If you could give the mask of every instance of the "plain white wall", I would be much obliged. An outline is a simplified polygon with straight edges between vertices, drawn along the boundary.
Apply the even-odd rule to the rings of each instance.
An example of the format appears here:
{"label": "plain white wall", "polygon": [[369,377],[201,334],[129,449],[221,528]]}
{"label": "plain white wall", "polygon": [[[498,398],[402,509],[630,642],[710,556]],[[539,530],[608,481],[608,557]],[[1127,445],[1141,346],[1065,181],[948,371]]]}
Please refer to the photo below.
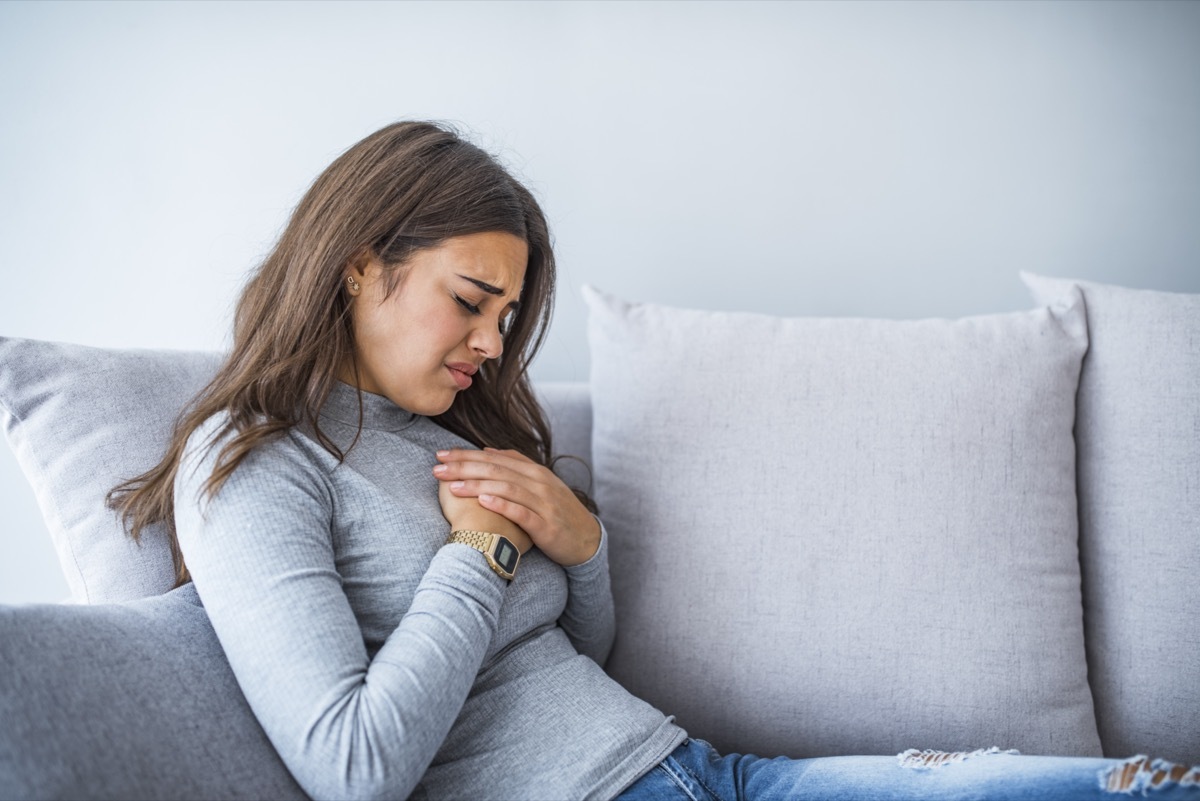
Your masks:
{"label": "plain white wall", "polygon": [[[634,300],[792,315],[955,316],[1027,308],[1017,269],[1172,291],[1200,292],[1200,4],[1169,2],[856,2],[108,3],[0,2],[0,334],[123,347],[222,348],[240,282],[267,250],[307,185],[342,149],[383,124],[405,117],[458,121],[532,186],[551,219],[561,268],[557,318],[534,378],[587,380],[588,360],[580,285],[587,282]],[[67,594],[32,496],[7,449],[0,449],[0,602],[55,601]]]}

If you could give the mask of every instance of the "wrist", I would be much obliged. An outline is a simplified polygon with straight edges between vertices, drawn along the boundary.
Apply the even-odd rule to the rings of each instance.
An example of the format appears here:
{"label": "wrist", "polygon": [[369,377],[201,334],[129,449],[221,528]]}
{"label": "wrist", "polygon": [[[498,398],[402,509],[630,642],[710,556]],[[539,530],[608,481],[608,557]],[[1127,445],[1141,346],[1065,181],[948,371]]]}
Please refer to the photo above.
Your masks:
{"label": "wrist", "polygon": [[532,545],[528,536],[520,527],[503,517],[481,510],[485,514],[477,515],[465,515],[451,522],[450,532],[462,530],[477,531],[499,534],[512,542],[521,554],[526,553]]}
{"label": "wrist", "polygon": [[599,551],[602,543],[602,529],[597,518],[591,516],[592,527],[587,535],[580,540],[580,546],[573,558],[566,562],[562,563],[562,567],[576,567],[593,559]]}
{"label": "wrist", "polygon": [[457,529],[451,532],[446,544],[463,544],[483,554],[490,568],[502,578],[508,581],[512,581],[521,558],[521,554],[514,543],[506,537],[497,533]]}

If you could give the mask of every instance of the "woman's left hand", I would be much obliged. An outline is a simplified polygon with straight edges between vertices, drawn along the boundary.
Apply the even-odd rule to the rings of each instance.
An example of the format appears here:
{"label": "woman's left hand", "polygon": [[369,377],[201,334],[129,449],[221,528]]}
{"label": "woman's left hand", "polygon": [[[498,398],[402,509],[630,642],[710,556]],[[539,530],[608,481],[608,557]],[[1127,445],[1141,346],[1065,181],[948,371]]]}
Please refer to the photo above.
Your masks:
{"label": "woman's left hand", "polygon": [[563,566],[578,565],[590,559],[599,548],[601,533],[599,523],[574,494],[552,471],[516,451],[487,448],[483,450],[459,449],[437,452],[439,464],[433,468],[435,478],[448,483],[450,491],[458,497],[477,497],[480,505],[503,516],[522,528],[537,547],[553,561]]}

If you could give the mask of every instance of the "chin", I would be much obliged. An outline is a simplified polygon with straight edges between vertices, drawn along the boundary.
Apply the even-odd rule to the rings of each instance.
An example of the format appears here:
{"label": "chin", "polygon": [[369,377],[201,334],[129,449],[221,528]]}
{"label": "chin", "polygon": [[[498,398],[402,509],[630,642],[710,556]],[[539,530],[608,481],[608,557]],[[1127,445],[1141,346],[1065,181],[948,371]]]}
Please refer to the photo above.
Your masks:
{"label": "chin", "polygon": [[431,417],[443,414],[449,411],[453,404],[451,403],[436,408],[432,408],[426,412],[422,412],[423,416]]}
{"label": "chin", "polygon": [[429,417],[445,413],[453,404],[457,394],[453,392],[447,393],[439,388],[419,394],[414,397],[412,393],[406,393],[388,390],[381,393],[397,406],[413,414]]}
{"label": "chin", "polygon": [[453,405],[458,395],[456,394],[446,399],[432,400],[422,405],[422,409],[416,411],[417,414],[429,417],[440,415],[448,411]]}

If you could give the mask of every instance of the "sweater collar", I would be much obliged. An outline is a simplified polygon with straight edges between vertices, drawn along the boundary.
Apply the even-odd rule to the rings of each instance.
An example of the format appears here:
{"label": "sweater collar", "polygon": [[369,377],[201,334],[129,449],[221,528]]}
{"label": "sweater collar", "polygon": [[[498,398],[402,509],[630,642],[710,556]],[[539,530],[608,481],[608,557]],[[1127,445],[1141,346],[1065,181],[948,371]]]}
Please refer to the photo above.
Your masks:
{"label": "sweater collar", "polygon": [[[384,396],[361,391],[361,419],[363,428],[388,431],[396,431],[406,428],[416,421],[419,416],[400,407]],[[356,388],[338,380],[331,391],[319,416],[357,427],[360,419],[359,392]]]}

